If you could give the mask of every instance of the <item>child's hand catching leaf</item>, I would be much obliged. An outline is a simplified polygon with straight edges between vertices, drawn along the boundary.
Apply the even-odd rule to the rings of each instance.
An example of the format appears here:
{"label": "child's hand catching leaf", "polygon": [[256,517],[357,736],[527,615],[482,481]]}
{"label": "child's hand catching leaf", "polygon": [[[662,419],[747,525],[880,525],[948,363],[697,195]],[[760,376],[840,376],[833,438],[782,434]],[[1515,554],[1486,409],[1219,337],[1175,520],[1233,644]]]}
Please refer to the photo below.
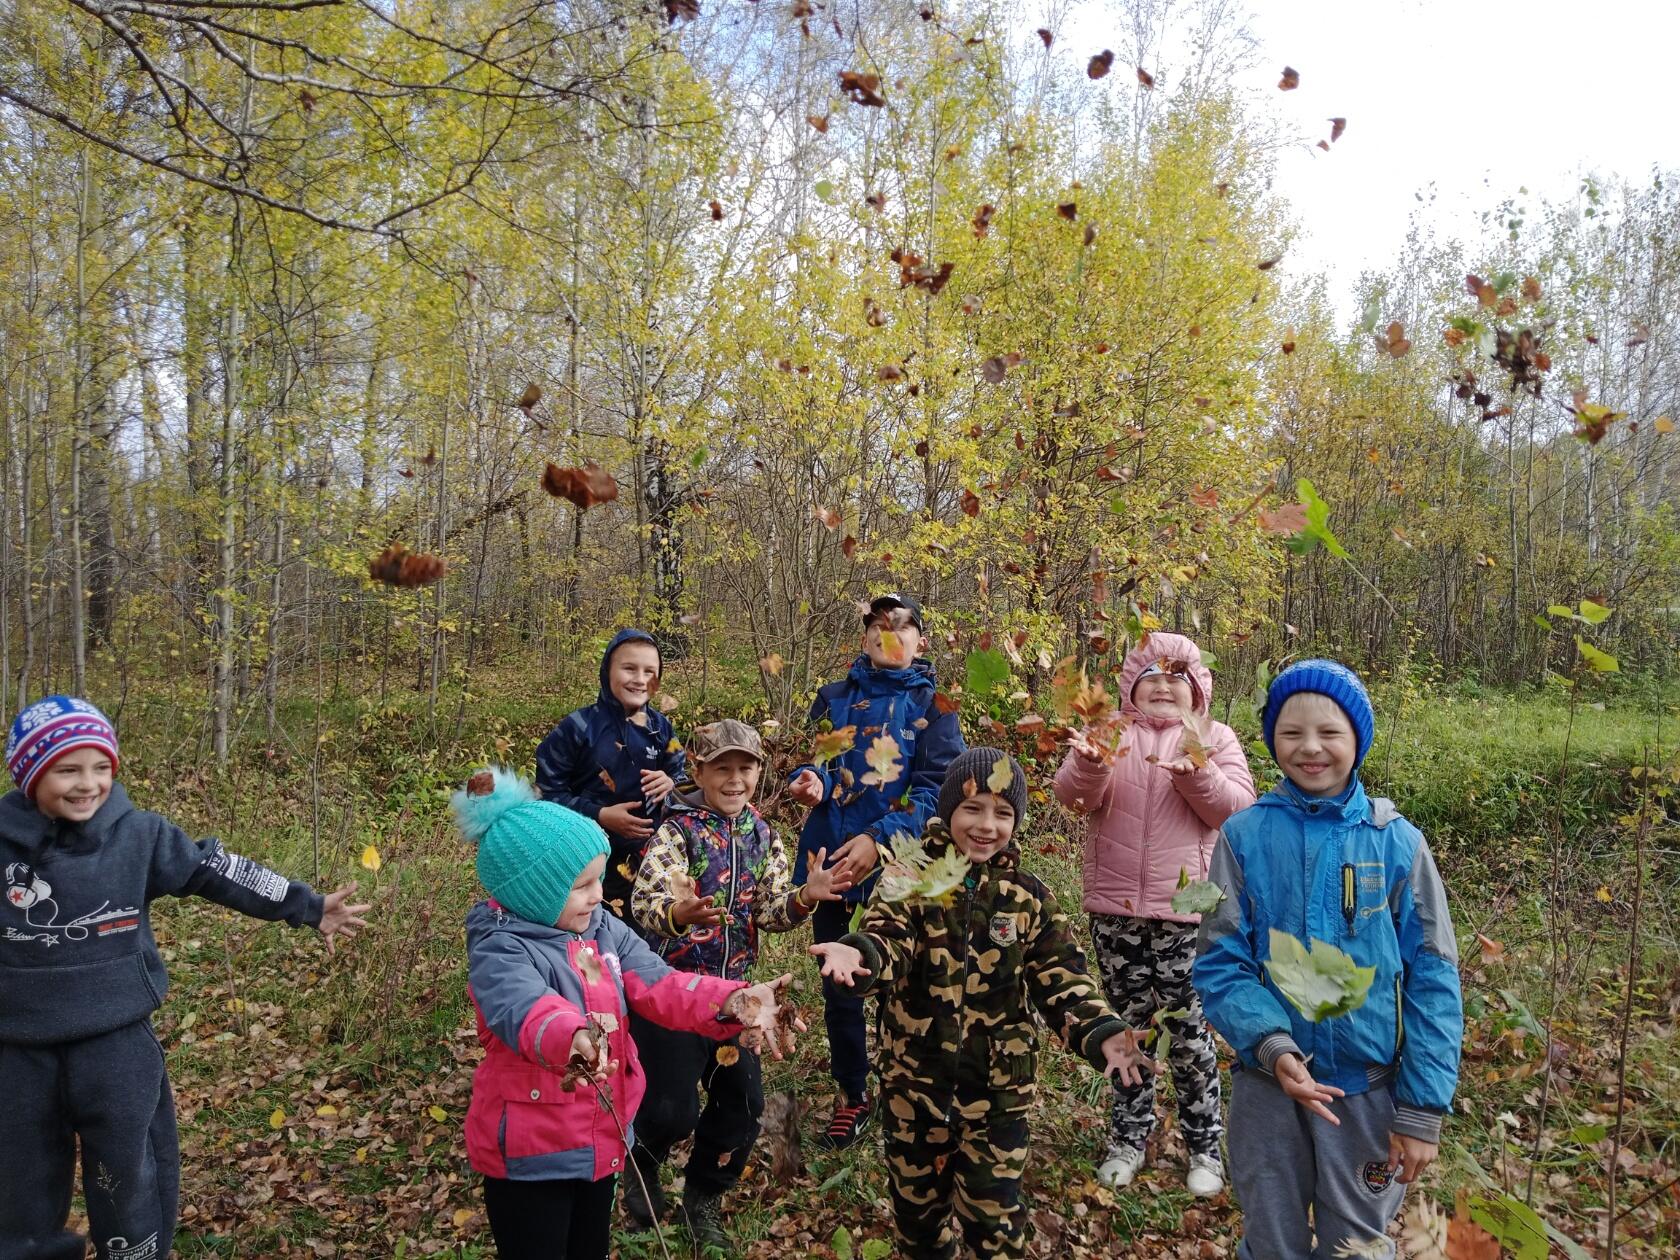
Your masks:
{"label": "child's hand catching leaf", "polygon": [[1117,1076],[1123,1085],[1136,1086],[1142,1083],[1143,1072],[1154,1070],[1153,1061],[1140,1047],[1137,1030],[1127,1029],[1108,1037],[1101,1046],[1107,1064],[1103,1074],[1111,1080]]}
{"label": "child's hand catching leaf", "polygon": [[1314,1080],[1303,1061],[1295,1054],[1287,1053],[1279,1056],[1274,1065],[1274,1074],[1285,1094],[1299,1104],[1334,1125],[1340,1125],[1340,1120],[1329,1108],[1327,1104],[1344,1095],[1344,1090],[1333,1086],[1322,1085]]}
{"label": "child's hand catching leaf", "polygon": [[570,1053],[562,1080],[562,1089],[571,1090],[580,1082],[603,1083],[619,1069],[619,1062],[611,1059],[609,1039],[600,1028],[590,1025],[579,1029],[574,1035]]}
{"label": "child's hand catching leaf", "polygon": [[854,882],[848,869],[842,866],[825,867],[827,850],[823,848],[818,850],[808,867],[808,875],[804,886],[807,902],[839,900],[842,894],[854,886]]}
{"label": "child's hand catching leaf", "polygon": [[784,974],[771,981],[752,985],[732,993],[722,1009],[724,1015],[741,1023],[744,1028],[739,1038],[741,1046],[754,1051],[768,1049],[772,1057],[779,1060],[794,1050],[795,1034],[806,1032],[806,1025],[796,1014],[785,1018],[781,998],[792,982],[792,974]]}
{"label": "child's hand catching leaf", "polygon": [[1083,730],[1075,730],[1068,739],[1068,747],[1083,759],[1101,765],[1106,759],[1104,751],[1096,745]]}
{"label": "child's hand catching leaf", "polygon": [[650,803],[657,803],[665,799],[675,788],[675,781],[667,772],[643,769],[641,773],[641,786],[644,800]]}
{"label": "child's hand catching leaf", "polygon": [[788,789],[789,794],[797,804],[813,807],[821,803],[823,798],[823,790],[821,778],[815,771],[806,769],[793,779]]}
{"label": "child's hand catching leaf", "polygon": [[335,935],[341,935],[348,939],[354,937],[359,929],[366,926],[365,920],[357,917],[371,909],[371,903],[348,904],[349,899],[356,891],[355,885],[349,885],[325,896],[322,915],[316,928],[325,939],[329,953],[335,952]]}
{"label": "child's hand catching leaf", "polygon": [[719,926],[724,919],[725,909],[714,904],[714,895],[698,896],[695,881],[685,872],[679,872],[672,880],[674,900],[671,912],[673,924],[684,928],[697,926],[711,928]]}
{"label": "child's hand catching leaf", "polygon": [[871,975],[870,971],[863,966],[863,956],[857,949],[839,942],[813,944],[808,947],[808,953],[819,960],[821,973],[824,977],[844,986],[851,987],[857,977]]}

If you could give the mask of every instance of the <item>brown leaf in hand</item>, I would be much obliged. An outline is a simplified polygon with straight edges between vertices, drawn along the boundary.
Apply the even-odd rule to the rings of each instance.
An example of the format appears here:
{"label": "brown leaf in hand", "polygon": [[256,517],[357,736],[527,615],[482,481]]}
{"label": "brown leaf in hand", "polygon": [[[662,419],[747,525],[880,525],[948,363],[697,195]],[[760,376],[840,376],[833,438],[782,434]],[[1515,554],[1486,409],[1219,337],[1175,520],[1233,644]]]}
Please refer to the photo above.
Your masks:
{"label": "brown leaf in hand", "polygon": [[1114,58],[1113,52],[1105,49],[1090,59],[1087,68],[1087,76],[1093,80],[1098,80],[1106,76],[1111,69]]}
{"label": "brown leaf in hand", "polygon": [[368,567],[370,578],[383,584],[405,588],[419,587],[440,580],[447,571],[447,564],[443,559],[429,554],[411,553],[401,543],[393,543],[371,560]]}
{"label": "brown leaf in hand", "polygon": [[1288,91],[1296,89],[1300,82],[1300,76],[1298,71],[1291,67],[1285,65],[1278,86],[1280,90]]}
{"label": "brown leaf in hand", "polygon": [[598,504],[617,500],[620,488],[612,476],[596,464],[588,463],[580,467],[562,468],[548,462],[542,480],[543,489],[552,496],[566,499],[584,511]]}

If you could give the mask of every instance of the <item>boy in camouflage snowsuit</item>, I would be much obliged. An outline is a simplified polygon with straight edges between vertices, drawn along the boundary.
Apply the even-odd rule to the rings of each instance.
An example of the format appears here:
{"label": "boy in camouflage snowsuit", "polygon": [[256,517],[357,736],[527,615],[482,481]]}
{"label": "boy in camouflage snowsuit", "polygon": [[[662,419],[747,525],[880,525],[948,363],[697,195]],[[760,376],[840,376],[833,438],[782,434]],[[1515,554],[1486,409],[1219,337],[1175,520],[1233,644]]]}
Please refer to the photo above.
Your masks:
{"label": "boy in camouflage snowsuit", "polygon": [[[928,823],[925,848],[935,858],[954,848],[972,863],[962,886],[944,901],[872,899],[857,932],[812,948],[829,980],[879,994],[880,1048],[885,1150],[901,1254],[913,1260],[951,1260],[958,1254],[952,1209],[967,1248],[980,1256],[1023,1257],[1030,1227],[1020,1185],[1029,1147],[1028,1114],[1038,1069],[1035,1009],[1069,1046],[1106,1073],[1136,1084],[1144,1066],[1135,1038],[1106,1004],[1073,937],[1069,920],[1041,881],[1021,870],[1012,838],[1026,807],[1026,782],[1020,766],[997,749],[969,749],[950,765],[939,796],[940,818]],[[991,773],[1000,760],[1009,763],[1009,786],[998,789]]]}

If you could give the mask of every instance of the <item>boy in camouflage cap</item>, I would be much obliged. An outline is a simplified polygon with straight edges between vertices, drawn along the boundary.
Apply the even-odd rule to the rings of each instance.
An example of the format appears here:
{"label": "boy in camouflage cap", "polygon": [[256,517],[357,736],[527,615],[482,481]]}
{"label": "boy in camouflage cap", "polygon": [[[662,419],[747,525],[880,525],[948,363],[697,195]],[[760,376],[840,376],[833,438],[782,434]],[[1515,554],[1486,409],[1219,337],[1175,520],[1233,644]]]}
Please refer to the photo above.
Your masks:
{"label": "boy in camouflage cap", "polygon": [[810,948],[830,981],[880,995],[880,1051],[885,1149],[901,1255],[914,1260],[949,1260],[957,1255],[958,1227],[967,1248],[982,1256],[1023,1258],[1030,1227],[1020,1188],[1029,1145],[1028,1114],[1038,1070],[1035,1011],[1098,1069],[1135,1085],[1147,1067],[1136,1040],[1105,1002],[1072,935],[1070,922],[1044,883],[1023,871],[1013,838],[1026,809],[1026,781],[1020,766],[1000,750],[977,748],[952,761],[939,796],[940,816],[928,823],[925,848],[935,858],[954,848],[971,863],[962,886],[946,899],[888,902],[876,891],[855,934]]}

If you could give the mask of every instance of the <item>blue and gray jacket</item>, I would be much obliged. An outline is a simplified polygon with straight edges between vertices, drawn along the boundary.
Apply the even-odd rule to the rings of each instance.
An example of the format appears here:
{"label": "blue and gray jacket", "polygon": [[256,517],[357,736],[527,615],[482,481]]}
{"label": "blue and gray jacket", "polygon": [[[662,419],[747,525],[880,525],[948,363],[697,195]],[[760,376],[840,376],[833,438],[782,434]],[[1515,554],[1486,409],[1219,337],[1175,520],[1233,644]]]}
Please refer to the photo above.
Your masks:
{"label": "blue and gray jacket", "polygon": [[[1284,1052],[1309,1060],[1314,1079],[1354,1095],[1392,1081],[1397,1103],[1394,1131],[1438,1142],[1443,1115],[1450,1110],[1458,1073],[1463,1026],[1456,943],[1444,886],[1422,834],[1386,799],[1369,800],[1357,779],[1339,798],[1312,798],[1287,781],[1226,822],[1215,849],[1209,876],[1225,896],[1214,912],[1203,917],[1192,979],[1211,1024],[1231,1044],[1243,1067],[1270,1071]],[[1365,1002],[1346,1016],[1310,1023],[1275,988],[1264,968],[1271,929],[1332,944],[1377,973]]]}
{"label": "blue and gray jacket", "polygon": [[0,870],[4,876],[4,895],[0,902],[0,1043],[45,1044],[91,1037],[147,1018],[162,1004],[169,982],[149,921],[149,904],[158,897],[196,895],[257,918],[314,926],[322,919],[323,897],[312,889],[226,849],[215,839],[196,841],[161,816],[134,807],[119,783],[91,819],[79,824],[48,818],[19,790],[0,798]]}
{"label": "blue and gray jacket", "polygon": [[[807,769],[815,771],[823,783],[823,802],[811,810],[801,832],[793,882],[805,883],[808,860],[821,848],[831,854],[854,835],[867,834],[886,847],[897,831],[919,837],[929,819],[937,814],[938,795],[948,766],[966,747],[955,712],[942,713],[933,701],[938,688],[932,663],[920,658],[900,669],[873,668],[867,655],[859,655],[845,678],[819,688],[807,721],[814,727],[826,719],[834,730],[853,724],[858,730],[853,746],[827,764],[796,767],[790,778]],[[899,746],[902,770],[890,784],[864,786],[863,780],[869,769],[865,754],[876,735],[889,734]],[[873,877],[848,891],[845,900],[853,903],[865,899],[873,885]]]}
{"label": "blue and gray jacket", "polygon": [[[536,753],[536,786],[542,797],[595,820],[604,806],[642,801],[640,772],[660,769],[676,780],[682,777],[685,758],[669,720],[651,704],[645,707],[645,725],[631,721],[622,704],[612,695],[607,672],[613,653],[626,642],[645,642],[658,647],[652,636],[636,629],[620,630],[609,643],[601,659],[599,692],[596,702],[573,711],[544,738]],[[643,801],[643,814],[657,824],[665,806],[650,807]],[[628,843],[610,836],[615,848],[614,866],[618,859],[617,846]]]}

